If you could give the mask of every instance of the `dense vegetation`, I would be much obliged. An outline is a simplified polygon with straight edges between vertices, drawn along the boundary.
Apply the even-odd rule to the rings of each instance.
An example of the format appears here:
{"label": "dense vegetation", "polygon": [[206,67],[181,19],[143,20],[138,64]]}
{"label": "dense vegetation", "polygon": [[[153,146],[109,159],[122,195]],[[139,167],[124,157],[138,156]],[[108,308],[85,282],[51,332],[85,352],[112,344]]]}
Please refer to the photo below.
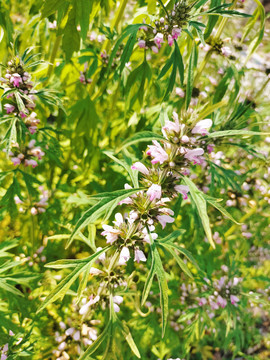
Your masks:
{"label": "dense vegetation", "polygon": [[269,311],[270,289],[270,211],[270,168],[269,157],[270,145],[269,104],[270,78],[270,27],[260,0],[235,1],[231,3],[221,0],[178,1],[132,0],[6,0],[0,2],[1,119],[0,190],[0,359],[108,359],[191,360],[224,359],[267,360],[270,356]]}

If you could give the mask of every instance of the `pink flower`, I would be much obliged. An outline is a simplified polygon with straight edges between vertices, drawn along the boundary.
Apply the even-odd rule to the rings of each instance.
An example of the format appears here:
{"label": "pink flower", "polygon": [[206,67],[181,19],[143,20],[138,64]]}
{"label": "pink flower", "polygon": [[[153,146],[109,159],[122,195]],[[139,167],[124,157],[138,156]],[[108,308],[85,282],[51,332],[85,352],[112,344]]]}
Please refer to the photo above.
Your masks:
{"label": "pink flower", "polygon": [[134,261],[137,261],[139,263],[141,261],[146,262],[144,261],[148,261],[147,260],[144,253],[142,253],[144,252],[138,249],[135,249],[134,257]]}
{"label": "pink flower", "polygon": [[15,203],[17,204],[21,204],[24,202],[16,195],[15,194],[14,199]]}
{"label": "pink flower", "polygon": [[174,41],[173,37],[170,35],[168,35],[168,45],[171,46],[173,45]]}
{"label": "pink flower", "polygon": [[168,215],[158,215],[157,218],[160,223],[162,227],[162,229],[164,229],[167,223],[172,223],[174,222],[174,218]]}
{"label": "pink flower", "polygon": [[223,298],[219,295],[218,295],[217,299],[217,303],[220,307],[225,308],[227,304],[227,300]]}
{"label": "pink flower", "polygon": [[45,154],[40,147],[36,147],[31,149],[31,154],[34,156],[38,157],[38,158],[40,161]]}
{"label": "pink flower", "polygon": [[184,200],[188,199],[187,193],[189,192],[189,187],[185,185],[177,185],[173,188],[178,192],[182,194],[180,195],[182,195]]}
{"label": "pink flower", "polygon": [[159,199],[161,198],[162,190],[160,185],[156,184],[152,184],[150,188],[149,188],[147,192],[147,196],[149,197],[150,201],[155,201],[153,200]]}
{"label": "pink flower", "polygon": [[162,164],[166,161],[168,160],[168,155],[166,152],[156,140],[153,140],[153,144],[155,145],[149,145],[149,150],[147,150],[146,154],[154,158],[151,162],[154,164],[158,163]]}
{"label": "pink flower", "polygon": [[208,153],[212,153],[214,150],[214,144],[209,144],[208,146],[207,144],[207,149]]}
{"label": "pink flower", "polygon": [[163,34],[161,33],[157,33],[154,39],[154,41],[158,48],[159,49],[161,48],[161,44],[164,43],[163,36]]}
{"label": "pink flower", "polygon": [[14,73],[14,75],[13,73],[10,79],[10,82],[14,84],[13,85],[16,87],[19,87],[22,82],[22,78],[21,77],[18,73]]}
{"label": "pink flower", "polygon": [[31,148],[29,149],[33,148],[36,142],[36,141],[37,140],[34,139],[30,140],[30,141],[28,145],[28,148]]}
{"label": "pink flower", "polygon": [[207,304],[207,300],[204,298],[200,298],[199,301],[199,306],[202,306]]}
{"label": "pink flower", "polygon": [[153,52],[157,54],[159,50],[158,51],[158,47],[154,46],[151,47],[151,48]]}
{"label": "pink flower", "polygon": [[30,211],[33,216],[37,215],[38,213],[37,209],[34,207],[32,207]]}
{"label": "pink flower", "polygon": [[178,134],[180,131],[180,127],[178,115],[176,112],[173,112],[173,116],[174,122],[167,120],[166,119],[165,124],[162,128],[162,131],[169,132],[174,132]]}
{"label": "pink flower", "polygon": [[30,126],[28,129],[31,134],[34,134],[37,130],[37,126]]}
{"label": "pink flower", "polygon": [[112,226],[108,225],[102,225],[102,226],[104,230],[101,234],[101,235],[106,237],[107,243],[111,244],[117,240],[118,239],[118,235],[122,232],[118,229],[114,229]]}
{"label": "pink flower", "polygon": [[222,55],[224,55],[226,57],[230,56],[232,53],[229,47],[225,46],[224,45],[221,49]]}
{"label": "pink flower", "polygon": [[7,113],[8,114],[12,113],[15,109],[15,108],[16,107],[11,104],[5,104],[4,107]]}
{"label": "pink flower", "polygon": [[185,94],[185,93],[182,88],[176,87],[175,92],[176,90],[176,96],[177,94],[180,98],[184,98]]}
{"label": "pink flower", "polygon": [[177,39],[181,34],[181,29],[177,28],[173,28],[172,33],[172,38],[176,40],[177,40]]}
{"label": "pink flower", "polygon": [[141,48],[146,48],[146,41],[141,39],[141,40],[138,41],[138,46]]}
{"label": "pink flower", "polygon": [[187,150],[186,154],[183,156],[191,162],[193,161],[195,165],[196,164],[200,164],[202,163],[202,159],[198,157],[202,155],[203,155],[204,151],[202,148],[196,148],[198,149]]}
{"label": "pink flower", "polygon": [[144,174],[145,175],[149,175],[149,171],[146,167],[145,165],[140,162],[138,162],[134,163],[131,167],[132,170],[137,170]]}
{"label": "pink flower", "polygon": [[19,165],[20,165],[21,161],[18,157],[12,157],[11,160],[12,161],[14,166]]}
{"label": "pink flower", "polygon": [[240,300],[237,296],[233,295],[230,295],[230,298],[231,304],[237,306],[237,302],[241,301]]}
{"label": "pink flower", "polygon": [[198,122],[192,130],[192,134],[202,134],[200,135],[204,136],[208,134],[208,130],[212,125],[212,120],[210,119],[206,119]]}
{"label": "pink flower", "polygon": [[126,263],[130,258],[130,253],[128,247],[123,247],[120,254],[119,261],[119,265],[126,265]]}
{"label": "pink flower", "polygon": [[26,118],[28,113],[28,111],[26,108],[23,113],[21,110],[20,113],[19,113],[21,117],[22,118]]}
{"label": "pink flower", "polygon": [[38,165],[37,161],[36,161],[32,159],[28,160],[29,159],[26,159],[24,164],[26,165],[24,166],[32,166],[34,169],[37,165],[38,167]]}

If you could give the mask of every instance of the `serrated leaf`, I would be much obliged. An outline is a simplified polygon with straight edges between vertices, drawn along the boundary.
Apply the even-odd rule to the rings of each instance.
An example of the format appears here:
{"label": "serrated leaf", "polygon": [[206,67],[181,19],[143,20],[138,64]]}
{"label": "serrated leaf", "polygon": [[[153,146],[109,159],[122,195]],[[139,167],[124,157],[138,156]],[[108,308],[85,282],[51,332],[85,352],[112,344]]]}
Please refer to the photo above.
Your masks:
{"label": "serrated leaf", "polygon": [[[89,224],[93,223],[101,217],[107,210],[107,217],[109,216],[120,201],[133,194],[141,190],[140,188],[136,189],[121,190],[108,193],[104,197],[104,194],[100,194],[100,201],[84,213],[75,226],[75,227],[65,248],[69,247],[78,231]],[[99,195],[95,195],[96,198]]]}
{"label": "serrated leaf", "polygon": [[65,53],[66,59],[67,61],[70,60],[74,51],[79,51],[80,47],[80,36],[77,30],[75,19],[75,15],[74,11],[70,11],[69,13],[68,20],[63,31],[63,36],[62,43],[63,49]]}
{"label": "serrated leaf", "polygon": [[117,158],[109,151],[103,151],[103,153],[109,157],[124,168],[128,173],[132,181],[134,187],[137,188],[139,187],[138,178],[138,172],[131,169],[131,166],[129,165],[125,162]]}
{"label": "serrated leaf", "polygon": [[203,194],[195,185],[190,179],[184,176],[183,178],[187,186],[189,186],[190,193],[198,211],[201,221],[208,240],[211,246],[215,249],[215,245],[213,241],[212,236],[209,218],[207,214],[207,210],[206,201],[204,198]]}
{"label": "serrated leaf", "polygon": [[223,131],[218,131],[211,133],[206,136],[209,138],[215,138],[222,137],[235,136],[242,135],[251,136],[270,135],[270,133],[268,132],[260,132],[245,130],[225,130]]}
{"label": "serrated leaf", "polygon": [[150,131],[144,131],[138,133],[124,141],[121,145],[117,150],[116,153],[117,153],[122,150],[122,149],[137,143],[142,142],[148,142],[154,140],[164,140],[164,138],[162,135],[154,133]]}

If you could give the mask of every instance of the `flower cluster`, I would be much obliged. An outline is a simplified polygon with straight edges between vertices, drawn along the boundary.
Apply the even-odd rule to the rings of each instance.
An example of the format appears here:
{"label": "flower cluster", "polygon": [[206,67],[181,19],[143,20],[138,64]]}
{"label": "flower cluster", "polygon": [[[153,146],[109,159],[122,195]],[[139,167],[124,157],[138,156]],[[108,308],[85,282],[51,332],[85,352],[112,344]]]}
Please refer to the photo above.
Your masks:
{"label": "flower cluster", "polygon": [[46,262],[46,257],[47,256],[43,255],[44,250],[44,246],[40,246],[42,247],[39,247],[33,255],[34,256],[28,256],[26,257],[23,253],[18,256],[14,257],[16,261],[20,261],[22,263],[27,263],[29,267],[33,267],[35,264],[44,263]]}
{"label": "flower cluster", "polygon": [[[55,341],[57,344],[57,348],[52,351],[54,357],[52,358],[59,360],[66,360],[70,359],[71,351],[72,355],[80,355],[82,351],[82,346],[86,347],[92,344],[97,338],[97,329],[84,323],[80,326],[75,326],[73,325],[69,326],[64,322],[60,320],[58,330],[54,333]],[[100,322],[96,320],[92,320],[89,325],[96,325]],[[72,322],[69,318],[67,322],[68,323]],[[75,354],[73,353],[75,349]]]}
{"label": "flower cluster", "polygon": [[82,84],[87,85],[85,84],[90,84],[92,83],[92,79],[87,77],[87,72],[88,64],[87,61],[84,65],[84,71],[80,71],[80,75],[79,79]]}
{"label": "flower cluster", "polygon": [[169,12],[163,17],[156,21],[154,28],[150,28],[147,26],[142,26],[140,29],[144,31],[143,35],[139,39],[138,44],[140,48],[150,48],[154,53],[158,53],[158,52],[165,40],[168,42],[169,46],[172,46],[174,42],[181,34],[182,27],[185,26],[189,17],[189,12],[191,8],[184,0],[175,3],[173,10]]}
{"label": "flower cluster", "polygon": [[12,114],[22,119],[29,130],[31,134],[35,133],[38,125],[40,121],[37,117],[37,114],[33,110],[35,107],[35,94],[36,92],[33,88],[33,83],[31,80],[31,75],[23,68],[25,67],[21,60],[17,56],[15,58],[9,61],[6,67],[6,72],[3,78],[0,78],[1,84],[4,90],[4,95],[9,102],[3,105],[7,114]]}
{"label": "flower cluster", "polygon": [[21,146],[17,143],[13,143],[11,149],[11,150],[8,154],[12,161],[14,166],[16,166],[22,164],[26,167],[31,165],[34,169],[38,165],[38,161],[42,160],[42,158],[45,154],[43,150],[42,150],[40,146],[35,146],[37,140],[33,139],[29,141],[28,145],[24,146]]}
{"label": "flower cluster", "polygon": [[[125,204],[129,206],[130,212],[123,217],[119,212],[115,217],[114,226],[108,225],[103,225],[104,230],[101,234],[106,237],[107,243],[115,245],[120,252],[118,264],[123,266],[131,257],[131,251],[135,262],[146,261],[146,257],[143,250],[145,243],[150,243],[159,236],[154,232],[156,224],[160,224],[164,230],[167,223],[174,223],[174,213],[169,207],[167,203],[169,202],[180,193],[185,201],[188,197],[189,188],[187,185],[179,184],[183,175],[189,175],[189,164],[200,165],[204,164],[204,148],[198,147],[200,137],[207,135],[212,123],[211,119],[205,119],[195,123],[190,126],[180,123],[177,113],[173,112],[173,121],[167,120],[162,129],[164,140],[160,142],[154,140],[153,145],[149,145],[146,153],[151,159],[151,167],[147,167],[142,162],[137,162],[132,165],[132,170],[138,170],[142,176],[141,184],[147,189],[134,194],[121,201],[119,205]],[[125,189],[133,189],[129,184],[125,184]]]}
{"label": "flower cluster", "polygon": [[[232,305],[237,306],[237,303],[241,300],[239,299],[240,289],[239,285],[243,279],[237,277],[233,277],[233,279],[229,279],[227,275],[223,275],[220,279],[213,282],[214,293],[207,298],[203,297],[198,299],[199,306],[210,305],[212,310],[217,310],[220,308],[225,308],[229,303]],[[228,268],[226,266],[222,266],[224,270],[228,271]]]}

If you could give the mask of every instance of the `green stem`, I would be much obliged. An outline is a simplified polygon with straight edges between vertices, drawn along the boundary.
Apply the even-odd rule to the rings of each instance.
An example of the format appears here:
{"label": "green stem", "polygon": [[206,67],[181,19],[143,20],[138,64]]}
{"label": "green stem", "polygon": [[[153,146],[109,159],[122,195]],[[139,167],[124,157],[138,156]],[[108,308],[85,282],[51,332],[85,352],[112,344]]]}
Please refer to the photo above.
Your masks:
{"label": "green stem", "polygon": [[58,35],[56,38],[52,51],[50,59],[50,63],[51,63],[48,68],[47,76],[48,78],[49,79],[52,73],[54,67],[54,63],[56,58],[57,52],[60,45],[60,42],[62,38],[62,35]]}
{"label": "green stem", "polygon": [[255,98],[258,98],[263,92],[270,81],[270,77],[269,77],[262,86],[261,88],[255,96]]}

